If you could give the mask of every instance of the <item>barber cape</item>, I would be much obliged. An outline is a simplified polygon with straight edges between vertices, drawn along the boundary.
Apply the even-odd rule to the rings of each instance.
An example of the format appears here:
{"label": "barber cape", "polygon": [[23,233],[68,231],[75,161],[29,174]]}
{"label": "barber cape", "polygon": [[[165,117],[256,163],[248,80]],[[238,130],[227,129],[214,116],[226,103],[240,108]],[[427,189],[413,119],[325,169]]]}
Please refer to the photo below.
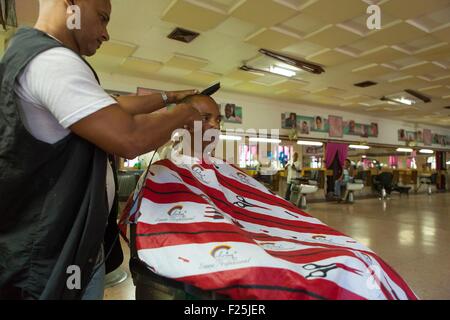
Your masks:
{"label": "barber cape", "polygon": [[154,274],[236,299],[418,299],[402,278],[371,250],[353,239],[329,227],[268,190],[260,183],[235,167],[215,158],[210,158],[210,164],[188,157],[183,156],[175,161],[167,159],[157,162],[150,167],[141,186],[130,200],[122,215],[121,226],[124,235],[128,223],[136,223],[136,248],[138,257]]}

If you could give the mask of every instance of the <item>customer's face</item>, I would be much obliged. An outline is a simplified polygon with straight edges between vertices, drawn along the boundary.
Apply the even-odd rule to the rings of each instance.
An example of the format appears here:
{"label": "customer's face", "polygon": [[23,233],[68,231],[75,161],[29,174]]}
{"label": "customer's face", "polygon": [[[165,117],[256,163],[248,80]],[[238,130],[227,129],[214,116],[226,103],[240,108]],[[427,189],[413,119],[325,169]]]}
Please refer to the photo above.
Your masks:
{"label": "customer's face", "polygon": [[[195,109],[197,109],[202,117],[202,133],[204,134],[207,130],[212,129],[220,130],[221,117],[219,108],[216,102],[212,98],[208,97],[199,96],[194,98],[191,104]],[[207,146],[212,142],[209,141],[203,141],[203,149]]]}
{"label": "customer's face", "polygon": [[81,22],[81,30],[74,29],[73,32],[75,40],[80,50],[80,54],[86,56],[93,56],[102,44],[104,42],[109,40],[109,35],[107,29],[111,13],[111,5],[110,0],[73,0],[74,4],[80,6]]}
{"label": "customer's face", "polygon": [[220,129],[221,116],[219,110],[218,106],[212,99],[206,98],[200,98],[192,105],[197,109],[201,115],[203,120],[202,127],[203,131],[206,131],[210,129]]}

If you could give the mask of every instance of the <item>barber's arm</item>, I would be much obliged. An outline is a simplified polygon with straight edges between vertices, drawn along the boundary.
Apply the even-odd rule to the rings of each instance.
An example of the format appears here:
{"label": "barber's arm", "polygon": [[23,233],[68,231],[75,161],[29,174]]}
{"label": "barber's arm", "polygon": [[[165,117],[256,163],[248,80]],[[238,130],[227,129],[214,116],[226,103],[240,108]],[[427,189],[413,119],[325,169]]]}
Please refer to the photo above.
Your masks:
{"label": "barber's arm", "polygon": [[151,114],[140,114],[134,115],[126,112],[118,104],[114,104],[99,111],[79,121],[70,127],[71,131],[94,144],[108,153],[117,155],[128,159],[132,159],[140,155],[157,149],[169,140],[174,130],[181,128],[185,125],[192,125],[193,122],[201,119],[200,113],[190,105],[186,104],[181,104],[172,110],[163,113]]}
{"label": "barber's arm", "polygon": [[141,96],[120,96],[116,99],[120,107],[126,112],[132,115],[145,114],[151,113],[165,107],[167,104],[178,103],[187,96],[192,95],[199,92],[196,90],[186,90],[182,91],[171,91],[165,92],[168,101],[164,101],[163,94],[157,93],[149,95]]}

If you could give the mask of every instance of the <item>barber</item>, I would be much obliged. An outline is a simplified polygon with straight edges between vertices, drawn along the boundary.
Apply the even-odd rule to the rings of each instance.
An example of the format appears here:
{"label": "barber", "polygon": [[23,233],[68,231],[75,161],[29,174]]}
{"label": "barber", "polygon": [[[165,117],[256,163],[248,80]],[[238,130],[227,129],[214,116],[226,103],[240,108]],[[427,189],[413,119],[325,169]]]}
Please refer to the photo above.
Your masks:
{"label": "barber", "polygon": [[[179,101],[196,91],[170,92],[145,96],[111,98],[100,86],[96,73],[82,57],[94,55],[102,43],[109,40],[107,28],[111,13],[111,0],[39,0],[39,18],[34,28],[22,28],[17,31],[2,59],[0,69],[1,92],[0,97],[0,239],[0,299],[79,299],[95,297],[97,291],[103,293],[102,259],[105,255],[103,244],[107,222],[116,192],[113,170],[108,161],[108,154],[130,159],[156,149],[170,139],[172,131],[201,119],[199,112],[191,106],[183,104],[172,110],[160,113],[153,113],[168,104]],[[67,28],[68,7],[76,5],[80,10],[80,28]]]}

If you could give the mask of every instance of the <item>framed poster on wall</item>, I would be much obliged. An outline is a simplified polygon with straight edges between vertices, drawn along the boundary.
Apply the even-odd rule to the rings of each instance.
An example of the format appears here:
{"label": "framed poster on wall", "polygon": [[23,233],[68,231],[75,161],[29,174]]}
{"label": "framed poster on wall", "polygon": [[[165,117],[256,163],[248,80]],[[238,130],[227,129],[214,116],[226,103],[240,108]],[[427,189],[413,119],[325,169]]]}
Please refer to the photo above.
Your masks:
{"label": "framed poster on wall", "polygon": [[281,116],[281,128],[284,129],[295,129],[297,124],[297,117],[296,113],[292,113],[286,112],[288,113],[283,113]]}
{"label": "framed poster on wall", "polygon": [[378,137],[379,134],[378,123],[371,123],[370,128],[369,137]]}
{"label": "framed poster on wall", "polygon": [[[242,107],[236,105],[232,103],[221,103],[220,106],[222,117],[223,115],[223,121],[227,123],[243,124],[242,123],[242,116],[243,118],[242,111]],[[223,114],[222,114],[222,110],[223,110]]]}
{"label": "framed poster on wall", "polygon": [[321,116],[315,116],[313,120],[314,120],[312,125],[311,126],[311,131],[316,132],[323,132],[327,133],[329,131],[328,120],[325,118]]}
{"label": "framed poster on wall", "polygon": [[343,136],[343,118],[338,116],[329,116],[328,120],[329,124],[329,136],[332,137],[342,138]]}
{"label": "framed poster on wall", "polygon": [[313,117],[299,116],[297,116],[297,133],[303,135],[309,135],[312,128],[312,123],[314,119]]}
{"label": "framed poster on wall", "polygon": [[423,132],[423,141],[426,146],[428,146],[432,145],[432,135],[431,130],[427,129],[424,129]]}

